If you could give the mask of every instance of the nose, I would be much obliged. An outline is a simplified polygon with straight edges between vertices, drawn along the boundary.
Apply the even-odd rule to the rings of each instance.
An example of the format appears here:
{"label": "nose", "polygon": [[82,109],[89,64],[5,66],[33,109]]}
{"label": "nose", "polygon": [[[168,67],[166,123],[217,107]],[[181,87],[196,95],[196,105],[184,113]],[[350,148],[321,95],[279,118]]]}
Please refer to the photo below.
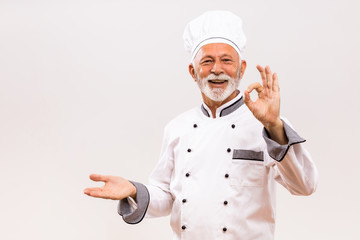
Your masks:
{"label": "nose", "polygon": [[223,73],[224,73],[221,62],[219,61],[215,61],[214,65],[212,66],[211,73],[214,73],[215,75],[219,75]]}

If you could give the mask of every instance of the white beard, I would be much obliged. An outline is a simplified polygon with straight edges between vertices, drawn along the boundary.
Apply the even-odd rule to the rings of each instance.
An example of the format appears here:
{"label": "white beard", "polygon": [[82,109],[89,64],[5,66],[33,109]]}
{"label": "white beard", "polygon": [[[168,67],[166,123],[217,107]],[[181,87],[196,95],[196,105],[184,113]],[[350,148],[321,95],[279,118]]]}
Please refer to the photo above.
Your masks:
{"label": "white beard", "polygon": [[[216,102],[221,102],[228,98],[234,91],[238,88],[240,80],[240,70],[237,78],[232,78],[226,74],[223,74],[217,75],[213,73],[209,74],[208,76],[200,79],[196,71],[195,72],[195,77],[196,75],[198,85],[202,93],[206,95],[207,97]],[[226,88],[224,89],[215,87],[211,89],[209,85],[209,80],[216,80],[214,79],[221,80],[226,80],[228,84]]]}

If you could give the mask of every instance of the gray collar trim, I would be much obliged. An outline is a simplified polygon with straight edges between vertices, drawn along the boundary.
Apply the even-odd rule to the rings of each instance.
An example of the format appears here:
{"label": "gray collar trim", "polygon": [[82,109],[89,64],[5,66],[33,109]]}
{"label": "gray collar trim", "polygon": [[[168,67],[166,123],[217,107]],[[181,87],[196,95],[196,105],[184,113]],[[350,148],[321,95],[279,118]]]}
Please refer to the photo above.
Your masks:
{"label": "gray collar trim", "polygon": [[241,98],[229,106],[223,109],[220,113],[220,117],[222,117],[230,114],[236,110],[244,104],[243,97],[241,97]]}
{"label": "gray collar trim", "polygon": [[[222,117],[226,116],[230,114],[239,108],[244,104],[243,97],[242,95],[241,98],[236,101],[232,104],[225,108],[221,110],[220,115],[220,117]],[[206,115],[208,117],[212,116],[210,114],[205,108],[202,103],[201,108],[201,109],[204,115]]]}
{"label": "gray collar trim", "polygon": [[201,105],[201,109],[204,115],[207,115],[205,116],[210,117],[210,115],[206,109],[205,108],[203,104]]}

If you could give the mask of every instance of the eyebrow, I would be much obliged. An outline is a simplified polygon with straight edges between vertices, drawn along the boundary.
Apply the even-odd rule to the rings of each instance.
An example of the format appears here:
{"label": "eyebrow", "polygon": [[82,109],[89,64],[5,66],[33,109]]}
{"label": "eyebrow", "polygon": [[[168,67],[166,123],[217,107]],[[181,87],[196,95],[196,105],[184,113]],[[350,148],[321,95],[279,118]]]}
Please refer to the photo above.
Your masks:
{"label": "eyebrow", "polygon": [[[213,58],[211,59],[215,58],[211,55],[206,55],[200,59],[200,61],[204,60],[206,58]],[[220,54],[220,58],[224,57],[228,57],[233,58],[232,56],[226,53],[225,53],[221,55]]]}
{"label": "eyebrow", "polygon": [[234,58],[229,54],[225,53],[220,56],[221,57],[227,57]]}

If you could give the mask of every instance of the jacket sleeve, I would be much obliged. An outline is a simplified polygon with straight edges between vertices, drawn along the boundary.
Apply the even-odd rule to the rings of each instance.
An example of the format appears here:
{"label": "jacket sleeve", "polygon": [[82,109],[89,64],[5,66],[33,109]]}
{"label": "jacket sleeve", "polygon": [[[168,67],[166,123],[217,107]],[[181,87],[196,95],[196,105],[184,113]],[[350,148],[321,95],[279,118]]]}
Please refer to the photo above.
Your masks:
{"label": "jacket sleeve", "polygon": [[296,132],[290,125],[286,119],[282,119],[284,123],[284,130],[289,142],[285,145],[281,145],[271,139],[265,128],[263,130],[263,136],[267,146],[267,151],[271,159],[268,164],[272,166],[275,172],[275,180],[285,187],[292,195],[310,195],[316,190],[318,178],[318,173],[309,153],[302,145],[305,140],[299,136]]}
{"label": "jacket sleeve", "polygon": [[119,201],[118,208],[118,212],[126,223],[135,224],[141,222],[144,217],[159,217],[168,215],[171,211],[173,200],[173,198],[170,192],[170,183],[173,167],[173,158],[174,160],[173,152],[176,142],[170,143],[167,129],[166,127],[159,161],[152,173],[150,179],[149,184],[147,185],[131,181],[131,183],[137,188],[137,195],[136,199],[126,198]]}
{"label": "jacket sleeve", "polygon": [[150,201],[148,209],[145,217],[159,217],[169,215],[171,211],[174,199],[171,193],[170,188],[170,184],[173,170],[174,166],[174,149],[178,143],[178,140],[171,139],[169,130],[169,126],[165,127],[165,128],[163,141],[159,161],[153,171],[150,177],[149,184],[146,186],[150,194]]}
{"label": "jacket sleeve", "polygon": [[118,214],[121,215],[124,221],[129,224],[136,224],[140,222],[141,222],[145,215],[149,204],[150,196],[149,198],[149,193],[147,189],[143,184],[131,181],[132,184],[136,187],[137,193],[136,200],[135,200],[130,197],[120,200],[118,206]]}

